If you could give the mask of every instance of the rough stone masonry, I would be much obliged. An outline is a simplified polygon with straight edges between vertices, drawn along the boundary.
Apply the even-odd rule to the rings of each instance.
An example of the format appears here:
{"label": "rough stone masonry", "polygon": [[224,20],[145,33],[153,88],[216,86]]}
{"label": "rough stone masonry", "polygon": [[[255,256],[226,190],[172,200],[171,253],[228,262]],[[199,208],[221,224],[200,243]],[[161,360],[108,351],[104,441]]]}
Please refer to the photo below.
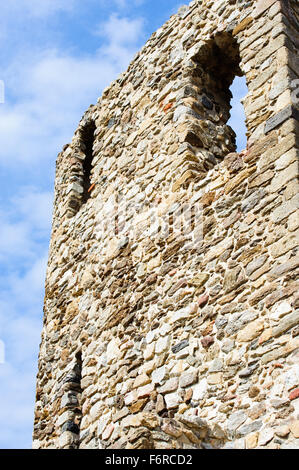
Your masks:
{"label": "rough stone masonry", "polygon": [[[38,369],[33,448],[192,449],[299,448],[299,370],[298,221],[298,186],[299,16],[297,0],[194,0],[154,33],[123,74],[104,90],[102,97],[86,111],[72,140],[58,155],[52,232],[46,281],[43,327]],[[248,94],[244,100],[248,142],[245,150],[236,154],[235,134],[227,124],[230,114],[230,88],[234,77],[246,75]]]}

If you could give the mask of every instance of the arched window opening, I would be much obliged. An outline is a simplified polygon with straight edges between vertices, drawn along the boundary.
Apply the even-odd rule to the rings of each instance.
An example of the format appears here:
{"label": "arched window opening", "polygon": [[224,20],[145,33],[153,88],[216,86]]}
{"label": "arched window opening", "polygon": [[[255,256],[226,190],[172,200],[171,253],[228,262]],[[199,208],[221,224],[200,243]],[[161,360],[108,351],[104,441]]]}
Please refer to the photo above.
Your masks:
{"label": "arched window opening", "polygon": [[73,149],[72,158],[70,162],[69,180],[70,184],[67,190],[67,209],[66,213],[68,218],[75,216],[80,209],[87,201],[91,197],[92,183],[93,157],[94,156],[93,151],[96,127],[95,123],[92,119],[88,119],[85,123],[80,126]]}
{"label": "arched window opening", "polygon": [[[193,59],[196,65],[192,74],[192,82],[201,93],[201,102],[198,107],[200,118],[206,121],[206,125],[210,138],[204,135],[201,139],[201,146],[212,152],[216,158],[222,158],[228,153],[237,150],[240,146],[244,148],[244,128],[236,125],[237,117],[235,111],[235,100],[238,100],[237,95],[232,101],[232,93],[235,89],[235,80],[237,76],[238,97],[243,92],[245,80],[240,67],[241,62],[238,42],[231,34],[224,32],[220,32],[202,45]],[[233,126],[239,134],[240,128],[242,131],[240,136],[235,134],[230,121],[232,105],[233,105]],[[242,85],[242,91],[240,88],[240,78]],[[241,122],[245,123],[243,117]],[[239,119],[241,114],[239,109]]]}
{"label": "arched window opening", "polygon": [[245,112],[241,100],[245,97],[248,92],[245,76],[240,77],[236,77],[230,89],[232,94],[231,106],[231,110],[230,112],[231,116],[227,124],[230,125],[236,134],[236,148],[239,153],[246,148],[246,144],[247,140],[246,133],[247,131],[245,119]]}
{"label": "arched window opening", "polygon": [[83,162],[83,185],[82,204],[84,204],[89,198],[91,194],[90,188],[91,186],[91,173],[92,167],[93,153],[94,135],[96,128],[94,121],[90,121],[84,127],[81,131],[81,148],[85,155],[85,158]]}

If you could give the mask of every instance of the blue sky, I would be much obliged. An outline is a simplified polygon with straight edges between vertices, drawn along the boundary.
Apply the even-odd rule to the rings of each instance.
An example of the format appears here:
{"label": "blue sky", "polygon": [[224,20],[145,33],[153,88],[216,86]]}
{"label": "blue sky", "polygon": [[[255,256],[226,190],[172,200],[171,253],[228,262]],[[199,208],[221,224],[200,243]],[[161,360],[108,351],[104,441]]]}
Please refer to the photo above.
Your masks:
{"label": "blue sky", "polygon": [[[0,30],[0,79],[5,83],[5,102],[0,105],[0,296],[0,448],[31,448],[31,443],[38,350],[42,325],[42,308],[45,271],[50,233],[55,164],[56,156],[64,144],[69,142],[85,109],[99,97],[103,89],[125,69],[133,56],[142,46],[151,34],[165,22],[183,4],[175,0],[83,0],[8,0],[1,5]],[[232,126],[242,135],[243,111],[238,99],[245,94],[244,87],[237,84],[234,91],[235,101]],[[5,361],[1,363],[1,348],[4,344]],[[239,144],[240,149],[244,147],[244,138]]]}

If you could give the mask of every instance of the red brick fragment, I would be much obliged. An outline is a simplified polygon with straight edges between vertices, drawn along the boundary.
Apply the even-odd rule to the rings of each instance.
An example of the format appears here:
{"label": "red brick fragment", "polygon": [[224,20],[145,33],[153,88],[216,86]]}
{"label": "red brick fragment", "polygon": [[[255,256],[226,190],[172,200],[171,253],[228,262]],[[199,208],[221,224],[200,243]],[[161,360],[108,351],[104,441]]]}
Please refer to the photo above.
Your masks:
{"label": "red brick fragment", "polygon": [[202,307],[208,302],[209,298],[210,297],[206,294],[202,295],[198,300],[198,304],[201,308]]}
{"label": "red brick fragment", "polygon": [[223,402],[231,401],[232,400],[238,397],[236,396],[238,395],[233,394],[229,392],[220,400]]}
{"label": "red brick fragment", "polygon": [[205,337],[201,339],[202,346],[207,349],[208,348],[214,343],[214,337],[210,336],[205,336]]}
{"label": "red brick fragment", "polygon": [[167,104],[163,107],[163,111],[166,112],[173,107],[173,103],[172,102]]}
{"label": "red brick fragment", "polygon": [[299,397],[299,388],[295,388],[297,389],[292,390],[290,394],[289,395],[289,399],[292,400],[293,400]]}

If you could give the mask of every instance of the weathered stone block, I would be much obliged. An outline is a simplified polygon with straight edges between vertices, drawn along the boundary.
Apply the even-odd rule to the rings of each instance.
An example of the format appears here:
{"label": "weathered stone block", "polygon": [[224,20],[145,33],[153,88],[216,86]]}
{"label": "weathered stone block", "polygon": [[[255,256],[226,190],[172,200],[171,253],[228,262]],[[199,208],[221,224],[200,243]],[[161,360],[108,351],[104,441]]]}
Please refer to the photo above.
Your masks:
{"label": "weathered stone block", "polygon": [[279,358],[282,358],[286,356],[299,347],[299,338],[294,338],[296,339],[291,339],[287,344],[286,346],[278,348],[265,354],[261,357],[261,361],[264,365],[271,361],[276,360]]}
{"label": "weathered stone block", "polygon": [[290,259],[290,260],[285,263],[279,264],[278,265],[273,267],[269,273],[268,272],[267,276],[269,279],[274,279],[278,278],[287,273],[293,270],[299,266],[299,257],[297,256]]}
{"label": "weathered stone block", "polygon": [[295,197],[279,206],[278,208],[274,209],[271,215],[272,219],[274,223],[278,223],[282,221],[284,219],[288,217],[295,211],[299,208],[299,194],[295,196]]}
{"label": "weathered stone block", "polygon": [[237,341],[243,342],[247,342],[252,340],[258,336],[264,328],[264,324],[263,320],[258,319],[251,323],[250,323],[237,334]]}
{"label": "weathered stone block", "polygon": [[164,397],[167,409],[170,409],[177,408],[182,401],[181,397],[176,393],[169,393],[171,394],[166,394]]}
{"label": "weathered stone block", "polygon": [[270,246],[270,252],[273,257],[276,258],[288,252],[294,248],[298,247],[298,237],[294,234],[289,234],[282,238],[278,241]]}
{"label": "weathered stone block", "polygon": [[174,391],[177,390],[179,383],[179,379],[176,377],[174,377],[170,379],[166,381],[166,382],[163,386],[158,389],[159,393],[166,394],[164,393],[169,393]]}
{"label": "weathered stone block", "polygon": [[253,13],[253,17],[256,19],[267,10],[275,3],[277,2],[278,4],[277,0],[259,0],[256,4],[255,9]]}
{"label": "weathered stone block", "polygon": [[280,336],[280,335],[288,330],[293,327],[299,324],[299,310],[298,310],[286,316],[282,319],[280,321],[279,325],[274,328],[273,327],[272,333],[274,337]]}
{"label": "weathered stone block", "polygon": [[180,378],[180,379],[179,383],[180,387],[185,388],[192,385],[197,382],[198,374],[198,372],[197,371],[193,371],[195,372],[187,373],[183,374]]}
{"label": "weathered stone block", "polygon": [[265,133],[266,134],[272,130],[276,128],[282,124],[287,120],[291,118],[293,118],[297,120],[299,120],[299,112],[293,105],[289,105],[280,111],[274,116],[267,120],[264,131]]}

